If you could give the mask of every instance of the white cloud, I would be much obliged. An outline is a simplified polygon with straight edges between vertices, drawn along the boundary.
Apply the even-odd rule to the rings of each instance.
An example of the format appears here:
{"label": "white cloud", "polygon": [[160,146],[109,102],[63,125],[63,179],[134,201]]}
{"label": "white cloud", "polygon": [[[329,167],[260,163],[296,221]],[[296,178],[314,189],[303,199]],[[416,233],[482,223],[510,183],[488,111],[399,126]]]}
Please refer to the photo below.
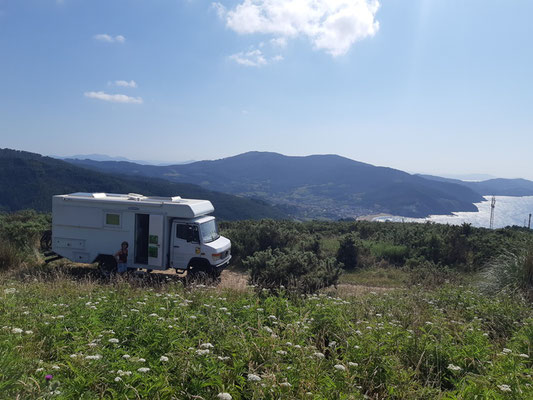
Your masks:
{"label": "white cloud", "polygon": [[214,9],[217,14],[219,18],[223,19],[225,16],[226,12],[226,8],[222,4],[217,2],[213,2],[211,5],[211,8]]}
{"label": "white cloud", "polygon": [[283,48],[287,46],[287,39],[284,37],[278,37],[270,40],[270,42],[273,46]]}
{"label": "white cloud", "polygon": [[113,43],[124,43],[126,39],[125,38],[124,36],[120,35],[113,36],[106,34],[98,34],[93,37],[96,40],[104,42]]}
{"label": "white cloud", "polygon": [[117,80],[113,82],[109,82],[109,85],[112,85],[120,87],[133,88],[137,88],[137,83],[133,80],[128,81],[124,80]]}
{"label": "white cloud", "polygon": [[266,59],[260,50],[256,49],[257,50],[253,50],[246,52],[242,52],[229,56],[230,59],[241,65],[254,67],[258,67],[268,64]]}
{"label": "white cloud", "polygon": [[140,104],[144,103],[141,97],[132,97],[122,94],[110,94],[100,91],[98,92],[85,92],[84,95],[85,97],[105,101],[119,103],[123,103]]}
{"label": "white cloud", "polygon": [[274,35],[280,44],[284,43],[282,39],[286,39],[302,36],[308,37],[316,49],[323,50],[335,57],[346,54],[355,41],[374,36],[379,29],[379,22],[374,18],[380,6],[378,0],[243,0],[233,9],[227,11],[221,3],[213,3],[214,8],[222,10],[219,14],[224,18],[228,27],[240,34],[265,34]]}
{"label": "white cloud", "polygon": [[259,49],[255,49],[245,52],[240,52],[229,56],[229,60],[230,59],[241,65],[252,67],[259,67],[267,65],[274,62],[278,62],[284,59],[282,55],[277,55],[269,59]]}

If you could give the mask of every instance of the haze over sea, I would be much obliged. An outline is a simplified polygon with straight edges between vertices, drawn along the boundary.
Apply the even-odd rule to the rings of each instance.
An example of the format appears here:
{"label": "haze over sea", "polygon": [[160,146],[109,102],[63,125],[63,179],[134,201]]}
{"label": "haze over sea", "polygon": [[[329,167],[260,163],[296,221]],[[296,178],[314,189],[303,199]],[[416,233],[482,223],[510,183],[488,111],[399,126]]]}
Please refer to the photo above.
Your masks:
{"label": "haze over sea", "polygon": [[[432,215],[426,218],[407,218],[396,216],[375,217],[373,221],[385,221],[430,222],[459,225],[465,223],[469,223],[476,227],[484,227],[488,228],[490,224],[491,201],[491,196],[484,196],[485,201],[474,204],[478,207],[478,212],[458,212],[451,215]],[[522,226],[527,226],[528,222],[529,214],[533,212],[533,196],[516,197],[506,196],[496,196],[496,203],[494,217],[494,228],[500,228],[513,225]]]}

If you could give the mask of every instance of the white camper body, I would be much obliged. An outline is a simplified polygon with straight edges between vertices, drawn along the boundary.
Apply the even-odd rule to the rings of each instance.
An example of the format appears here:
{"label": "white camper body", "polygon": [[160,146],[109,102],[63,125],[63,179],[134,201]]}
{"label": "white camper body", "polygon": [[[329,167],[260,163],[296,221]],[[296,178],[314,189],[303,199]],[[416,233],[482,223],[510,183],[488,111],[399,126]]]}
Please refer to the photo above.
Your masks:
{"label": "white camper body", "polygon": [[133,194],[83,193],[53,196],[52,219],[52,250],[59,255],[78,263],[90,263],[111,264],[115,263],[114,256],[120,248],[123,241],[129,242],[127,268],[143,268],[153,270],[163,270],[174,268],[179,272],[194,269],[216,274],[229,264],[231,243],[228,239],[219,235],[214,216],[207,215],[215,210],[208,200],[183,199],[179,197],[151,197]]}

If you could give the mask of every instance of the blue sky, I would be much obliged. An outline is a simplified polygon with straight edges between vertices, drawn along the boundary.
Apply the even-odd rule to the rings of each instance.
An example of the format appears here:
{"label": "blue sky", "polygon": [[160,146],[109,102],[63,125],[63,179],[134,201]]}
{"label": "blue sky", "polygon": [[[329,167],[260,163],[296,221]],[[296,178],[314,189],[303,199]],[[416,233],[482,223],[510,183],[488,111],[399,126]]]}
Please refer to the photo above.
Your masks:
{"label": "blue sky", "polygon": [[335,153],[364,162],[418,172],[441,174],[486,173],[497,176],[533,178],[532,158],[533,50],[533,3],[529,0],[379,0],[227,0],[0,0],[0,146],[56,155],[100,153],[138,159],[169,161],[216,159],[252,150],[274,151],[290,155]]}

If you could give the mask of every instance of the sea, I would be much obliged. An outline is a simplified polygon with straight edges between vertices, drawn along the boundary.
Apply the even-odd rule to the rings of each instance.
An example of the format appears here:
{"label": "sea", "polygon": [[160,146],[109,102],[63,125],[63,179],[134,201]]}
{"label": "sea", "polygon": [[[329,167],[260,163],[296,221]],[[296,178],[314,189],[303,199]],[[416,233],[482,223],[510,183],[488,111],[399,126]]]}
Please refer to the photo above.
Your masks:
{"label": "sea", "polygon": [[[464,223],[468,223],[476,227],[490,227],[491,204],[492,196],[484,196],[484,201],[474,204],[478,207],[478,212],[457,212],[450,215],[431,215],[425,218],[409,218],[398,216],[380,216],[373,219],[374,221],[415,222],[432,222],[446,224],[460,225]],[[514,197],[508,196],[496,196],[496,201],[494,211],[494,219],[493,228],[500,228],[513,225],[523,227],[527,227],[529,223],[529,215],[533,213],[533,196]],[[533,228],[533,219],[530,226]]]}

